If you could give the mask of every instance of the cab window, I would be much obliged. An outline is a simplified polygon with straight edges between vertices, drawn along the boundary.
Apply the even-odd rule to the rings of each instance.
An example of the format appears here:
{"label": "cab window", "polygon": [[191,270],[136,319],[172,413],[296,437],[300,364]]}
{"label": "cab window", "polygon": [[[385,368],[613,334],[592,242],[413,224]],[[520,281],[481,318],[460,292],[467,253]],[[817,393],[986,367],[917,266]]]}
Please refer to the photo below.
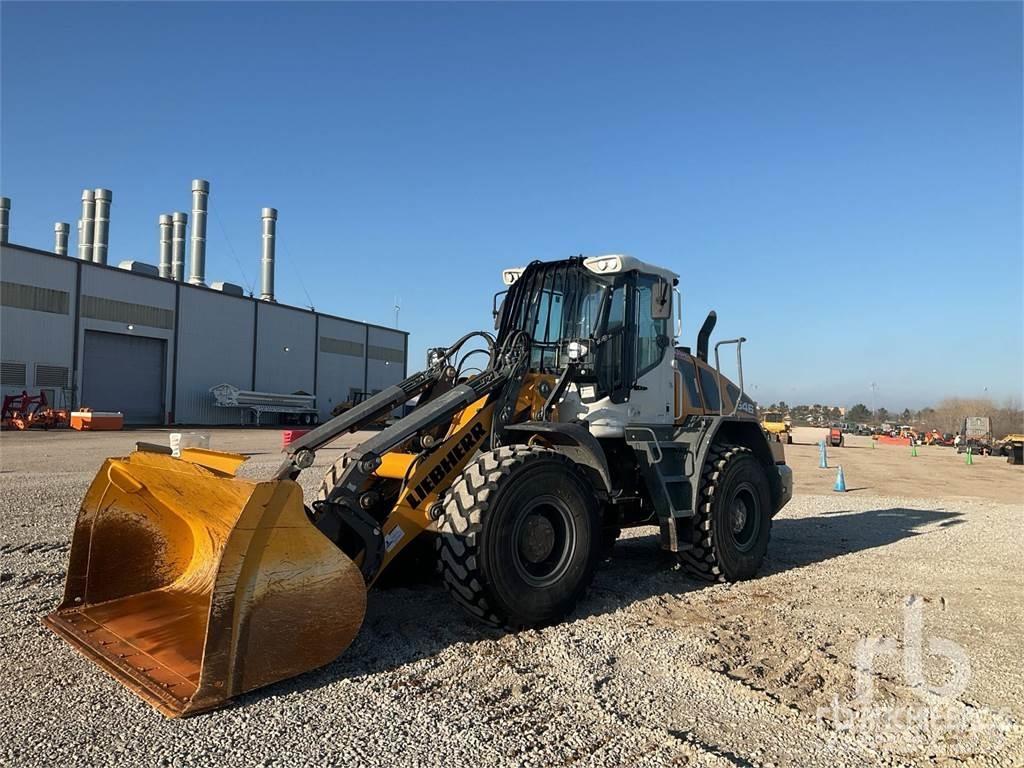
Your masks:
{"label": "cab window", "polygon": [[699,391],[696,376],[696,367],[692,359],[687,358],[677,359],[677,364],[681,373],[686,390],[689,402],[692,406],[698,409],[702,409],[703,405]]}
{"label": "cab window", "polygon": [[658,280],[654,276],[640,275],[637,280],[636,300],[637,336],[636,369],[638,378],[658,365],[671,343],[667,334],[668,326],[668,319],[653,319],[651,311],[653,286]]}
{"label": "cab window", "polygon": [[719,411],[721,406],[721,401],[716,374],[708,368],[700,367],[700,373],[701,387],[704,395],[706,408],[707,411]]}
{"label": "cab window", "polygon": [[607,299],[607,317],[605,323],[605,339],[601,346],[598,358],[597,374],[601,391],[613,395],[629,388],[625,379],[623,346],[626,290],[621,284],[611,291]]}

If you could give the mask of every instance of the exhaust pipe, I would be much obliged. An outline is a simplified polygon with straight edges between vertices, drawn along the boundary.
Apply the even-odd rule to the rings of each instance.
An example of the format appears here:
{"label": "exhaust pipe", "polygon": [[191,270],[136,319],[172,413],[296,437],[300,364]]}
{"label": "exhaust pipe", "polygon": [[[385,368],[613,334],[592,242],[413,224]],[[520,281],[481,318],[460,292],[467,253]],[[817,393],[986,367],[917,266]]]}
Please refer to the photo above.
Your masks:
{"label": "exhaust pipe", "polygon": [[169,214],[161,214],[158,219],[159,223],[160,242],[159,253],[159,277],[167,279],[172,278],[172,216]]}
{"label": "exhaust pipe", "polygon": [[92,261],[95,205],[93,190],[85,189],[82,193],[82,210],[79,231],[78,257],[84,261]]}
{"label": "exhaust pipe", "polygon": [[57,255],[66,256],[68,252],[68,244],[70,228],[70,224],[63,222],[56,222],[54,226],[55,240],[54,251]]}
{"label": "exhaust pipe", "polygon": [[112,192],[107,189],[99,188],[94,191],[95,205],[95,219],[92,246],[92,259],[94,263],[106,265],[108,258],[110,208],[112,200]]}
{"label": "exhaust pipe", "polygon": [[11,202],[9,197],[0,197],[0,244],[7,244],[9,241],[9,222]]}
{"label": "exhaust pipe", "polygon": [[192,183],[192,216],[191,263],[189,283],[195,285],[205,285],[206,226],[208,205],[209,183],[201,179],[195,179]]}
{"label": "exhaust pipe", "polygon": [[188,214],[183,212],[174,212],[171,217],[172,221],[172,278],[178,282],[184,282],[185,250],[186,232],[188,221]]}
{"label": "exhaust pipe", "polygon": [[269,302],[275,301],[274,292],[275,246],[277,210],[269,207],[262,209],[262,244],[261,267],[261,288],[260,299]]}
{"label": "exhaust pipe", "polygon": [[697,357],[706,363],[708,360],[708,351],[709,339],[717,321],[716,311],[710,311],[701,328],[698,334],[697,341]]}

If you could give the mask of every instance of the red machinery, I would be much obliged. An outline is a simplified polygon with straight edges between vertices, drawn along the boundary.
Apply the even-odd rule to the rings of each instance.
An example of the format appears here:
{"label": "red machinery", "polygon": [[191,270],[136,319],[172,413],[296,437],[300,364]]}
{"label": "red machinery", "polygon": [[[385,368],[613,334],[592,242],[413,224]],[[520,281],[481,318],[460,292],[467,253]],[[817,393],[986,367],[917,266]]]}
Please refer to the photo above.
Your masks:
{"label": "red machinery", "polygon": [[829,431],[828,440],[829,447],[842,447],[844,444],[844,437],[842,429],[839,427],[831,427]]}
{"label": "red machinery", "polygon": [[24,389],[21,394],[5,396],[0,414],[0,425],[5,429],[25,430],[35,427],[46,429],[53,427],[66,427],[70,418],[67,410],[50,408],[44,392],[36,396],[30,396]]}

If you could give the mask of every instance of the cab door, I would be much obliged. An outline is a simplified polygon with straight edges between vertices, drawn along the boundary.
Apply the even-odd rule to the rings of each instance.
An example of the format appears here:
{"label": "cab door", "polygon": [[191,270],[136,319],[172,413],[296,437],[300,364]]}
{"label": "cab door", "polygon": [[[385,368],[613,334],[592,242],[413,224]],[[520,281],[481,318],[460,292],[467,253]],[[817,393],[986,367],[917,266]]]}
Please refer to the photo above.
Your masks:
{"label": "cab door", "polygon": [[632,379],[634,383],[629,398],[629,422],[641,424],[671,424],[676,420],[674,366],[674,345],[670,328],[670,318],[661,319],[653,317],[652,306],[652,293],[659,280],[656,276],[637,274],[632,294],[633,346],[629,368],[633,371]]}

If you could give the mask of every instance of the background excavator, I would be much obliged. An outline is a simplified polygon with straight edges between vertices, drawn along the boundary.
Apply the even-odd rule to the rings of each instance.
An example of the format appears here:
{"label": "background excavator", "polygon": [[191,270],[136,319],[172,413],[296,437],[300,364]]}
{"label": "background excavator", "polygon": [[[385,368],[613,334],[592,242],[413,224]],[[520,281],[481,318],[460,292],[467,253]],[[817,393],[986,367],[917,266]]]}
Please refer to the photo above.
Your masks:
{"label": "background excavator", "polygon": [[[43,623],[167,716],[190,714],[221,705],[235,695],[327,664],[349,645],[361,625],[368,589],[409,543],[430,527],[445,587],[463,608],[487,624],[514,629],[554,623],[570,612],[591,581],[595,565],[626,526],[659,526],[661,543],[692,575],[715,582],[754,577],[766,552],[772,518],[792,496],[792,477],[779,442],[769,442],[759,425],[755,403],[743,392],[742,338],[718,342],[709,361],[713,311],[698,334],[695,354],[675,344],[680,318],[676,274],[626,256],[612,255],[532,264],[502,273],[507,289],[495,296],[495,333],[476,331],[434,354],[428,368],[360,403],[291,443],[273,479],[260,482],[234,476],[245,457],[201,449],[183,449],[176,459],[164,447],[140,444],[131,456],[107,460],[88,490],[76,523],[63,602]],[[414,397],[417,407],[346,453],[327,473],[316,497],[304,505],[297,475],[313,465],[317,449],[398,409]],[[735,346],[738,384],[720,375],[719,349]]]}

